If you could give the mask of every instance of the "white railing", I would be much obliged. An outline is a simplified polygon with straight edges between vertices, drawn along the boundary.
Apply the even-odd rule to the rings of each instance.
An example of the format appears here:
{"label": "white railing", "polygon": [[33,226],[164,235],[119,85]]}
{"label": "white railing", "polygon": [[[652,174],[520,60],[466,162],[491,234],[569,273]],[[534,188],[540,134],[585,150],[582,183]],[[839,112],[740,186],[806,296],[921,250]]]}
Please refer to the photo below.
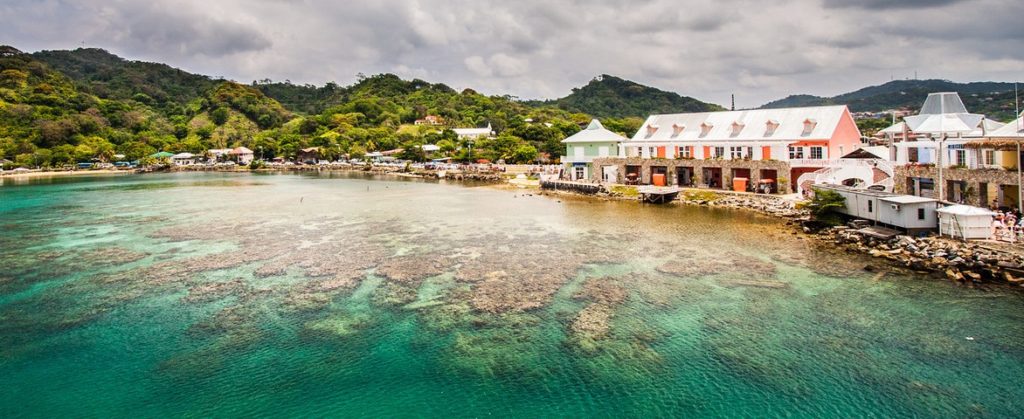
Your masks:
{"label": "white railing", "polygon": [[787,161],[792,167],[874,167],[887,162],[883,160],[871,159],[791,159]]}

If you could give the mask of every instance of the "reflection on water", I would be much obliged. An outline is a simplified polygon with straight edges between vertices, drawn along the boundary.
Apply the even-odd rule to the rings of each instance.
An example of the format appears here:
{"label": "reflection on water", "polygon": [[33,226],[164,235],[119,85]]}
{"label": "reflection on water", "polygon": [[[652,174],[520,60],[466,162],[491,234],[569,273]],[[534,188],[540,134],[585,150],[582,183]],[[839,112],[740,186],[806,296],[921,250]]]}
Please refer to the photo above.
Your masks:
{"label": "reflection on water", "polygon": [[320,416],[324,415],[581,416],[616,411],[634,415],[965,416],[1014,416],[1018,410],[1024,341],[1019,295],[955,289],[945,283],[893,274],[878,282],[862,270],[871,260],[850,256],[793,235],[777,221],[743,212],[534,196],[520,192],[353,175],[260,175],[188,174],[42,181],[0,189],[0,415],[9,416],[76,415],[85,410],[111,416],[230,415]]}

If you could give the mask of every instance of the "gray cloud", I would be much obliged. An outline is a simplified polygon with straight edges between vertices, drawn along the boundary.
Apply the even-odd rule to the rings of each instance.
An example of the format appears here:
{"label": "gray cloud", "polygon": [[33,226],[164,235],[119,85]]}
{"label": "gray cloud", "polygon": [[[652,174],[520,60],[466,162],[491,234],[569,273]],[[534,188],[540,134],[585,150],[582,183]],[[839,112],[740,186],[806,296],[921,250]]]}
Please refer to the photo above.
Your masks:
{"label": "gray cloud", "polygon": [[358,3],[323,0],[152,0],[148,2],[121,0],[7,0],[0,4],[0,40],[25,50],[74,48],[81,45],[101,47],[128,58],[160,61],[195,72],[245,81],[266,78],[304,83],[353,82],[357,73],[393,72],[401,76],[443,82],[457,88],[471,87],[487,94],[509,94],[525,98],[559,97],[604,72],[717,103],[726,103],[734,92],[739,106],[754,106],[793,93],[832,95],[914,74],[958,80],[1010,80],[1024,74],[1024,28],[1016,21],[1024,12],[1024,4],[1017,0],[880,1],[796,0],[768,5],[756,0],[728,0],[684,3],[668,0],[607,1],[385,0]]}
{"label": "gray cloud", "polygon": [[855,1],[845,0],[824,0],[824,6],[828,8],[858,8],[874,10],[903,9],[912,9],[938,7],[967,2],[972,0],[903,0],[899,1],[887,0],[859,0]]}

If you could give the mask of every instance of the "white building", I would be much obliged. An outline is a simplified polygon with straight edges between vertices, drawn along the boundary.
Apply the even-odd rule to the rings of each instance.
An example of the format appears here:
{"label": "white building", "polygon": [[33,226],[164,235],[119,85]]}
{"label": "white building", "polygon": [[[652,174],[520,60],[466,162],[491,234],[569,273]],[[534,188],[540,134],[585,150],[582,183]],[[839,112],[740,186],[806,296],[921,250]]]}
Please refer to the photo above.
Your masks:
{"label": "white building", "polygon": [[179,166],[189,166],[193,165],[197,163],[197,159],[195,155],[191,153],[186,152],[180,153],[171,156],[171,160],[174,165]]}
{"label": "white building", "polygon": [[476,139],[482,137],[489,138],[493,137],[494,133],[490,123],[489,122],[486,128],[457,128],[453,129],[453,130],[459,139]]}
{"label": "white building", "polygon": [[995,213],[986,209],[964,205],[952,205],[937,210],[939,221],[940,234],[956,238],[971,239],[989,239],[992,235],[992,223]]}
{"label": "white building", "polygon": [[919,232],[934,230],[938,223],[936,210],[939,202],[934,199],[908,195],[899,195],[891,193],[871,190],[858,189],[837,185],[816,185],[815,189],[830,190],[842,195],[845,199],[845,207],[837,212],[851,216],[872,221],[876,223],[903,229],[912,234]]}
{"label": "white building", "polygon": [[[594,158],[603,158],[620,155],[619,144],[627,140],[626,138],[605,128],[597,119],[593,119],[586,128],[561,141],[566,147],[566,153],[561,159],[568,173],[568,177],[572,180],[582,180],[590,178],[592,168],[591,164]],[[607,166],[602,176],[602,181],[611,181],[617,178],[616,166]]]}
{"label": "white building", "polygon": [[230,153],[231,157],[236,160],[239,164],[244,165],[250,164],[254,159],[254,152],[246,147],[238,147],[231,150]]}

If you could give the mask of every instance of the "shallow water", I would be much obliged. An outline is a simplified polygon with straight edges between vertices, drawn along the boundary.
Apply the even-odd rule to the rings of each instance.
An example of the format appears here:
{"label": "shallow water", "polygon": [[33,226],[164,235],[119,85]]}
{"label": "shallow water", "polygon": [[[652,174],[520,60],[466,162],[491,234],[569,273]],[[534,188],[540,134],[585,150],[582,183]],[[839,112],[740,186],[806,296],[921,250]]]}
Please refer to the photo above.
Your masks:
{"label": "shallow water", "polygon": [[37,180],[0,185],[0,417],[109,416],[559,416],[935,416],[1018,417],[1024,395],[1024,314],[1018,292],[958,289],[945,282],[890,273],[880,279],[862,269],[874,260],[848,255],[793,235],[776,220],[736,211],[531,196],[497,189],[349,175],[184,174]]}

